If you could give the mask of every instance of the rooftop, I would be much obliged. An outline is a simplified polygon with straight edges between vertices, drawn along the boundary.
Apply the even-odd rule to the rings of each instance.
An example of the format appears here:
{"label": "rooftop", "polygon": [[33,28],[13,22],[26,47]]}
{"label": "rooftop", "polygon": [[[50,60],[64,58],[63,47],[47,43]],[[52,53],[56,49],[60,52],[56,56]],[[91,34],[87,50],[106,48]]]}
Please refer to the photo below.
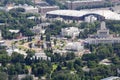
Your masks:
{"label": "rooftop", "polygon": [[[102,0],[82,0],[78,1],[73,1],[72,3],[78,3],[89,2],[93,2],[104,1]],[[72,2],[70,1],[68,1],[66,2],[70,3]]]}
{"label": "rooftop", "polygon": [[111,11],[112,10],[104,10],[100,9],[102,10],[94,9],[90,9],[92,10],[79,10],[81,11],[75,10],[56,10],[48,12],[46,13],[49,14],[55,15],[66,16],[77,17],[81,17],[85,15],[92,14],[97,14],[102,16],[106,18],[104,19],[116,20],[120,20],[120,15],[116,13]]}
{"label": "rooftop", "polygon": [[118,80],[116,79],[120,80],[120,77],[110,76],[112,77],[105,78],[100,80],[116,80],[114,79]]}

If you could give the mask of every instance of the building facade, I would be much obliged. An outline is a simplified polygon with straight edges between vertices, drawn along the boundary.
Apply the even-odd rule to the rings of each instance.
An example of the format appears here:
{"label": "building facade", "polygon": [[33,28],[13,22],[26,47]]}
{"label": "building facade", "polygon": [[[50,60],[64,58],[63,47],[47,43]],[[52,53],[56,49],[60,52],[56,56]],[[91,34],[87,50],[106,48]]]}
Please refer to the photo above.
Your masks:
{"label": "building facade", "polygon": [[40,6],[38,7],[39,9],[39,13],[44,14],[45,14],[50,11],[58,10],[60,8],[57,6],[42,6],[44,7]]}
{"label": "building facade", "polygon": [[101,26],[99,30],[98,29],[96,36],[95,34],[93,38],[89,37],[90,38],[85,39],[85,43],[92,44],[97,44],[101,43],[105,44],[112,43],[112,44],[116,43],[120,43],[120,37],[115,37],[111,34],[109,34],[109,29],[106,28],[105,22],[101,22]]}
{"label": "building facade", "polygon": [[104,0],[82,0],[78,1],[66,1],[65,4],[66,5],[68,9],[76,9],[80,7],[89,6],[98,5],[102,5],[104,2]]}
{"label": "building facade", "polygon": [[79,35],[80,31],[77,27],[71,27],[67,28],[62,28],[61,30],[61,34],[62,36],[66,36],[75,37]]}

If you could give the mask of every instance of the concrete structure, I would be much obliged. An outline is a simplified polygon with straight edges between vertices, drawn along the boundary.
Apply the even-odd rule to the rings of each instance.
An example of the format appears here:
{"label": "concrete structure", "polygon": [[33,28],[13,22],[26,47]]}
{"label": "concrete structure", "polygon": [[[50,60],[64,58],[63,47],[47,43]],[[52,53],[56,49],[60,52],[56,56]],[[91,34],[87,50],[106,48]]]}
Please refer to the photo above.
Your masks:
{"label": "concrete structure", "polygon": [[19,33],[20,30],[17,30],[9,29],[9,32],[14,33]]}
{"label": "concrete structure", "polygon": [[120,5],[118,5],[109,9],[111,9],[111,10],[119,14],[120,14]]}
{"label": "concrete structure", "polygon": [[101,25],[100,29],[98,30],[96,35],[93,35],[93,37],[88,37],[90,38],[85,39],[85,43],[91,44],[95,44],[104,43],[105,44],[110,43],[114,44],[115,43],[120,43],[120,37],[114,37],[113,35],[109,34],[109,31],[106,27],[105,22],[102,22]]}
{"label": "concrete structure", "polygon": [[48,58],[44,52],[38,52],[37,54],[36,52],[32,59],[36,59],[35,58],[37,59],[44,60],[51,60],[49,56]]}
{"label": "concrete structure", "polygon": [[17,47],[13,46],[6,49],[7,53],[8,51],[8,56],[11,56],[13,52],[16,52],[25,56],[24,57],[28,56],[26,55],[28,54],[24,51],[18,49]]}
{"label": "concrete structure", "polygon": [[81,42],[68,42],[65,47],[66,50],[70,51],[74,51],[78,52],[84,50],[84,47]]}
{"label": "concrete structure", "polygon": [[44,6],[48,6],[49,4],[47,2],[39,0],[33,0],[32,3],[33,1],[35,5]]}
{"label": "concrete structure", "polygon": [[37,76],[36,78],[34,75],[23,74],[19,74],[18,76],[18,80],[21,80],[27,76],[32,76],[33,78],[33,80],[39,80]]}
{"label": "concrete structure", "polygon": [[61,30],[61,34],[62,36],[66,36],[75,37],[79,35],[80,31],[77,27],[70,27],[66,28],[62,28]]}
{"label": "concrete structure", "polygon": [[100,26],[101,26],[99,30],[97,30],[97,34],[96,37],[101,38],[108,38],[110,36],[109,31],[110,30],[106,28],[106,26],[105,22],[102,22]]}
{"label": "concrete structure", "polygon": [[120,80],[120,77],[110,76],[112,77],[105,78],[100,80]]}
{"label": "concrete structure", "polygon": [[0,29],[0,40],[2,40],[2,31]]}
{"label": "concrete structure", "polygon": [[44,34],[46,29],[46,27],[50,25],[50,23],[40,23],[42,24],[37,24],[39,25],[35,26],[31,29],[30,30],[36,34]]}
{"label": "concrete structure", "polygon": [[51,11],[46,13],[46,17],[50,19],[51,17],[51,19],[58,18],[63,18],[65,20],[78,20],[76,21],[80,20],[84,20],[86,16],[93,15],[98,19],[96,20],[105,20],[103,19],[112,20],[120,20],[120,15],[118,13],[114,12],[110,11],[112,10],[108,10],[98,9],[100,10],[96,9],[92,9],[94,10],[79,10],[81,11],[73,10],[59,10]]}
{"label": "concrete structure", "polygon": [[93,15],[89,15],[91,16],[86,16],[85,18],[85,22],[91,23],[97,20],[97,18]]}
{"label": "concrete structure", "polygon": [[41,6],[37,8],[39,8],[39,13],[40,13],[45,15],[47,12],[57,10],[60,8],[57,6]]}
{"label": "concrete structure", "polygon": [[76,9],[80,7],[89,6],[101,5],[104,4],[104,0],[80,0],[78,1],[66,1],[65,4],[66,5],[68,9]]}

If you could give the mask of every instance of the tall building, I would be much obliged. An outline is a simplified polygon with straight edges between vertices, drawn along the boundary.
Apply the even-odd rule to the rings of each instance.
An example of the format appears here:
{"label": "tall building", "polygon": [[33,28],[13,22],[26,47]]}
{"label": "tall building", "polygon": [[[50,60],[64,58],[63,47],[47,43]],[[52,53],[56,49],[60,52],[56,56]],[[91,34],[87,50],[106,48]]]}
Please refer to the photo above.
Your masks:
{"label": "tall building", "polygon": [[39,13],[44,14],[45,14],[50,11],[58,10],[60,8],[57,6],[38,6],[39,10]]}
{"label": "tall building", "polygon": [[110,36],[109,31],[110,30],[106,28],[106,26],[105,22],[102,22],[101,25],[100,30],[97,31],[97,37],[100,38],[108,38]]}

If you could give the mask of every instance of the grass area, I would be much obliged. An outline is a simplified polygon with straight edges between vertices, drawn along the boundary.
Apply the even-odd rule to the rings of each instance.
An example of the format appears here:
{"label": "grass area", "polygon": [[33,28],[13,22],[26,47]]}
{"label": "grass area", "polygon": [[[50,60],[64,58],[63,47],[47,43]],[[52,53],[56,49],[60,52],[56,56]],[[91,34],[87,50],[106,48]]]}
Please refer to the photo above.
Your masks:
{"label": "grass area", "polygon": [[53,64],[52,67],[53,67],[53,71],[56,70],[56,69],[58,65],[57,64]]}
{"label": "grass area", "polygon": [[18,46],[19,49],[25,50],[26,48],[23,46]]}
{"label": "grass area", "polygon": [[52,66],[52,70],[50,74],[51,76],[53,73],[56,69],[58,65],[57,64],[53,64]]}
{"label": "grass area", "polygon": [[66,67],[62,67],[63,70],[64,68],[64,70],[68,68]]}

